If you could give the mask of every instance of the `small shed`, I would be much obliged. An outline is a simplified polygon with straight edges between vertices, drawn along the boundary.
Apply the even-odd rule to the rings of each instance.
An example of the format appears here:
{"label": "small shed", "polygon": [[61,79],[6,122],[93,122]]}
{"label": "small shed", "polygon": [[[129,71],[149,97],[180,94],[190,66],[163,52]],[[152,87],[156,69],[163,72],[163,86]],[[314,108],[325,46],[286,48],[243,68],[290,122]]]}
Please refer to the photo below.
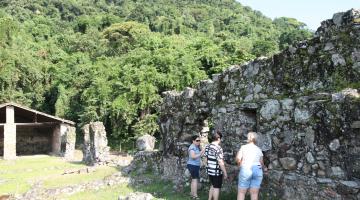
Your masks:
{"label": "small shed", "polygon": [[68,159],[72,158],[74,153],[76,133],[75,132],[74,122],[57,117],[31,109],[13,102],[9,103],[0,104],[0,155],[5,159],[15,159],[17,155],[51,154],[54,155],[63,156]]}

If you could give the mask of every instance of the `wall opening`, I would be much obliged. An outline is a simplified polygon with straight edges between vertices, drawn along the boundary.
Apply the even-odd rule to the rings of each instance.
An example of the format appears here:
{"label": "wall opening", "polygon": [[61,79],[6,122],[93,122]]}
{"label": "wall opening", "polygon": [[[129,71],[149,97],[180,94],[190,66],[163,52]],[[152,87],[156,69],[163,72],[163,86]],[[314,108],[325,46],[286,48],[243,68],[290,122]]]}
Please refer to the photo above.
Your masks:
{"label": "wall opening", "polygon": [[0,126],[0,156],[3,156],[4,146],[4,127],[2,126]]}
{"label": "wall opening", "polygon": [[212,118],[215,130],[219,129],[222,133],[224,138],[222,141],[222,144],[224,152],[225,159],[228,163],[232,162],[236,154],[242,145],[246,144],[246,136],[249,131],[257,131],[257,114],[256,109],[245,108],[239,109],[229,109],[225,112],[220,113]]}
{"label": "wall opening", "polygon": [[0,108],[0,123],[6,123],[6,107],[2,107],[4,108]]}
{"label": "wall opening", "polygon": [[54,127],[46,126],[17,126],[16,149],[17,156],[18,155],[26,155],[43,154],[47,154],[51,153],[52,149],[52,143],[53,131]]}
{"label": "wall opening", "polygon": [[360,145],[360,129],[358,128],[354,129],[352,129],[353,133],[352,135],[351,133],[351,143],[347,146],[346,147],[346,152],[344,156],[346,158],[347,162],[347,163],[345,166],[348,177],[352,179],[360,179],[360,156],[357,149]]}
{"label": "wall opening", "polygon": [[256,110],[249,109],[247,110],[241,110],[239,113],[239,118],[240,124],[239,135],[243,136],[246,138],[248,132],[253,131],[257,132],[257,119]]}

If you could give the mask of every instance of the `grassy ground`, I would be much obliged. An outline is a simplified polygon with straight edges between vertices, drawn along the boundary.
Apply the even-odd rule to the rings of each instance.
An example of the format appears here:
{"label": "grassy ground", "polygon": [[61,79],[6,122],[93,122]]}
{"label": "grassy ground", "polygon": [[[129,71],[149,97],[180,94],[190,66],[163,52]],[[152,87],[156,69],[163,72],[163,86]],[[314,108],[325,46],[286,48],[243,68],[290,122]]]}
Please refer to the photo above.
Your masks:
{"label": "grassy ground", "polygon": [[[120,170],[114,167],[104,166],[98,167],[95,171],[90,173],[76,174],[76,173],[62,175],[66,171],[72,171],[86,168],[80,161],[68,162],[58,157],[43,155],[41,156],[29,156],[19,157],[15,160],[11,161],[0,160],[0,196],[3,194],[21,194],[29,190],[33,184],[41,182],[41,187],[46,189],[51,188],[59,188],[71,185],[90,182],[102,179]],[[150,174],[140,176],[137,178],[147,178],[151,180],[146,184],[138,184],[135,186],[124,184],[112,186],[97,190],[92,190],[81,192],[71,195],[62,194],[62,196],[54,197],[54,199],[63,200],[96,200],[100,199],[103,200],[118,199],[119,195],[125,196],[133,192],[142,192],[151,193],[154,197],[158,199],[179,200],[190,199],[188,186],[184,192],[174,192],[172,183],[160,181],[158,177]],[[236,199],[236,192],[232,192],[228,193],[222,192],[220,199]],[[199,192],[200,199],[207,199],[208,186],[204,186]]]}
{"label": "grassy ground", "polygon": [[52,157],[43,155],[45,156],[36,156],[22,157],[15,160],[8,161],[0,160],[0,194],[6,194],[13,193],[20,194],[25,192],[30,189],[31,185],[38,181],[51,179],[53,176],[57,176],[62,174],[64,170],[73,169],[79,169],[85,167],[75,163],[66,162],[61,159],[57,157]]}

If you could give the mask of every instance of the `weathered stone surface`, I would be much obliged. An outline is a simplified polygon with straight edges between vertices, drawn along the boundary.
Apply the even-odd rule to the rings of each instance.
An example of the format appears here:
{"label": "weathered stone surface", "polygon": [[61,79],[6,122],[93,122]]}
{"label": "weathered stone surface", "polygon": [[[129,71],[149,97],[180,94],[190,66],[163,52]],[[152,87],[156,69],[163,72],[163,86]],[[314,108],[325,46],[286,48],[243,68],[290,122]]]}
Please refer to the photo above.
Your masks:
{"label": "weathered stone surface", "polygon": [[136,142],[137,148],[140,151],[152,151],[154,149],[155,145],[155,141],[156,141],[155,137],[154,137],[150,135],[145,135],[140,137],[139,137]]}
{"label": "weathered stone surface", "polygon": [[[359,60],[360,32],[357,20],[360,16],[359,10],[351,10],[334,15],[334,18],[323,22],[315,34],[315,38],[295,44],[284,51],[270,58],[260,58],[240,66],[234,66],[220,74],[213,75],[212,80],[201,81],[191,95],[188,88],[185,93],[165,92],[163,102],[160,106],[159,125],[163,138],[164,164],[160,168],[166,177],[181,187],[187,180],[183,176],[187,158],[188,137],[198,133],[202,138],[202,147],[208,142],[206,136],[202,137],[202,131],[210,127],[223,133],[222,144],[227,166],[234,166],[234,157],[241,146],[246,143],[246,134],[250,131],[260,132],[259,145],[264,151],[264,158],[270,169],[280,171],[279,175],[270,180],[264,180],[264,190],[279,198],[292,199],[356,199],[358,194],[345,195],[339,192],[337,186],[339,181],[351,181],[352,177],[357,178],[360,160],[360,137],[357,123],[360,113],[359,88],[343,88],[349,85],[357,86],[360,81],[360,68],[356,67]],[[317,182],[318,178],[331,181],[321,183]],[[207,176],[201,176],[200,180],[206,180]],[[201,169],[203,175],[205,170]]]}
{"label": "weathered stone surface", "polygon": [[360,129],[360,121],[355,121],[351,124],[351,128],[356,129]]}
{"label": "weathered stone surface", "polygon": [[337,151],[340,146],[340,144],[339,139],[335,139],[331,141],[329,145],[330,150],[333,151]]}
{"label": "weathered stone surface", "polygon": [[310,116],[309,110],[305,109],[302,109],[296,108],[294,114],[294,118],[296,123],[304,123],[308,122],[311,115]]}
{"label": "weathered stone surface", "polygon": [[280,103],[276,100],[270,100],[266,102],[264,106],[260,109],[260,113],[262,117],[263,117],[267,120],[269,120],[278,115],[276,114],[279,114],[280,110]]}
{"label": "weathered stone surface", "polygon": [[345,172],[339,167],[332,167],[330,168],[328,174],[329,172],[330,177],[340,179],[344,179],[345,177]]}
{"label": "weathered stone surface", "polygon": [[75,146],[76,136],[75,127],[70,126],[66,126],[65,137],[65,147],[64,158],[68,160],[69,160],[73,159],[75,150]]}
{"label": "weathered stone surface", "polygon": [[150,193],[134,192],[136,193],[132,193],[125,197],[121,196],[119,196],[118,200],[150,200],[155,199]]}
{"label": "weathered stone surface", "polygon": [[279,159],[281,164],[283,168],[287,170],[291,170],[296,169],[296,165],[297,163],[295,159],[290,157],[284,157],[286,158],[281,158]]}
{"label": "weathered stone surface", "polygon": [[316,161],[315,160],[311,152],[308,152],[306,155],[306,159],[308,163],[312,164]]}
{"label": "weathered stone surface", "polygon": [[360,188],[360,186],[357,182],[353,181],[340,181],[338,186],[337,188],[340,194],[357,194]]}
{"label": "weathered stone surface", "polygon": [[91,123],[84,126],[83,129],[84,134],[83,153],[83,161],[88,165],[102,164],[106,162],[108,160],[109,154],[109,148],[107,145],[107,140],[105,128],[102,122],[91,122]]}

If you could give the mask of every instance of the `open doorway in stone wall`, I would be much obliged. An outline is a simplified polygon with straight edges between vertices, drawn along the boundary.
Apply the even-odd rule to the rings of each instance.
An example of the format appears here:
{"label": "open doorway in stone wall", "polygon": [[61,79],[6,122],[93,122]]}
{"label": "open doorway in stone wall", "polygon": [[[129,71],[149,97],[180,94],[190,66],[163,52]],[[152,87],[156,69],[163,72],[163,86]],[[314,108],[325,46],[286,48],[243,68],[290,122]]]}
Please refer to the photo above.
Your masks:
{"label": "open doorway in stone wall", "polygon": [[3,155],[4,147],[4,127],[2,126],[0,126],[0,157],[4,156]]}
{"label": "open doorway in stone wall", "polygon": [[257,131],[257,120],[256,109],[237,109],[232,107],[220,110],[220,108],[218,113],[212,117],[214,125],[214,130],[219,130],[223,133],[222,145],[224,152],[224,159],[229,163],[233,163],[237,152],[240,149],[241,145],[246,144],[246,136],[249,131]]}
{"label": "open doorway in stone wall", "polygon": [[356,121],[356,122],[352,124],[352,130],[353,134],[349,134],[350,136],[350,141],[347,145],[345,149],[344,148],[345,155],[342,155],[346,158],[346,162],[347,164],[345,166],[347,175],[350,180],[356,180],[354,179],[360,180],[360,129],[360,121]]}

